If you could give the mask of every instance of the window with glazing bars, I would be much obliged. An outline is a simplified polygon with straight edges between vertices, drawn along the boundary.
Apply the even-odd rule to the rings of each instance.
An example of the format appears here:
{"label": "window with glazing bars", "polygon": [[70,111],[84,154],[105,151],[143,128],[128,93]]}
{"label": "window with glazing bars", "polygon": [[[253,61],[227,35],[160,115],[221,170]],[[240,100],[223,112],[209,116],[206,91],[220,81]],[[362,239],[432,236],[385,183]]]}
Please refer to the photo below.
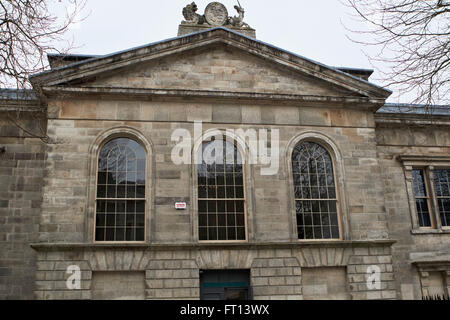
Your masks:
{"label": "window with glazing bars", "polygon": [[200,241],[242,241],[246,240],[246,227],[244,187],[242,158],[240,153],[234,144],[224,140],[216,140],[208,142],[204,142],[201,149],[202,155],[202,163],[198,165],[198,232]]}
{"label": "window with glazing bars", "polygon": [[450,227],[450,169],[441,169],[439,170],[433,170],[433,177],[435,190],[438,209],[440,220],[443,227]]}
{"label": "window with glazing bars", "polygon": [[134,140],[126,138],[117,138],[106,143],[101,149],[98,159],[98,170],[96,204],[95,235],[95,240],[99,242],[136,242],[145,240],[146,174],[146,153],[143,147]]}
{"label": "window with glazing bars", "polygon": [[427,183],[425,177],[425,171],[422,169],[412,169],[413,185],[413,191],[415,199],[416,206],[416,210],[418,217],[419,227],[432,227],[432,222],[430,208],[430,204],[429,193],[427,189]]}
{"label": "window with glazing bars", "polygon": [[340,232],[334,172],[332,159],[329,153],[325,148],[318,144],[313,142],[302,142],[295,147],[292,157],[292,162],[295,200],[297,223],[298,238],[303,240],[310,239],[341,239]]}

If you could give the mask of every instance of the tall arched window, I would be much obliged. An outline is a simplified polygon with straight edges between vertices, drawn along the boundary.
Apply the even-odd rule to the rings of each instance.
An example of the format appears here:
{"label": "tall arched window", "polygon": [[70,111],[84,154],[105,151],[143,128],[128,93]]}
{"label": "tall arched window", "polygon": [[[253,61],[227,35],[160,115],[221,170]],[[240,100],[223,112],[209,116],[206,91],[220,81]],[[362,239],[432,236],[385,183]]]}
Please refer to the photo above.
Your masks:
{"label": "tall arched window", "polygon": [[340,239],[340,229],[334,171],[332,158],[327,150],[319,144],[312,142],[300,142],[294,149],[292,157],[292,161],[295,201],[297,222],[298,238],[303,240],[310,239]]}
{"label": "tall arched window", "polygon": [[95,240],[99,242],[122,242],[145,241],[146,176],[146,153],[144,149],[140,144],[133,140],[128,138],[116,138],[108,142],[101,148],[98,159],[98,170],[96,204],[95,235]]}
{"label": "tall arched window", "polygon": [[199,156],[202,161],[198,166],[198,228],[200,241],[245,241],[247,238],[245,208],[245,200],[242,158],[240,153],[234,144],[224,140],[213,140],[202,144]]}

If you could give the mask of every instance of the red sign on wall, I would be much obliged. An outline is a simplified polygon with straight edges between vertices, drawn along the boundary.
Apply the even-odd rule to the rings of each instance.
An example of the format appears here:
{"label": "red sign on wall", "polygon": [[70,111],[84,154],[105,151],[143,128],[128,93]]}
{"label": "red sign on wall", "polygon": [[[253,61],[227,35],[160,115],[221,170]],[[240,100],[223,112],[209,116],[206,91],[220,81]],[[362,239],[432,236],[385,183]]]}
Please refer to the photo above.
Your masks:
{"label": "red sign on wall", "polygon": [[176,203],[175,204],[175,209],[178,210],[186,210],[187,206],[186,202],[178,202]]}

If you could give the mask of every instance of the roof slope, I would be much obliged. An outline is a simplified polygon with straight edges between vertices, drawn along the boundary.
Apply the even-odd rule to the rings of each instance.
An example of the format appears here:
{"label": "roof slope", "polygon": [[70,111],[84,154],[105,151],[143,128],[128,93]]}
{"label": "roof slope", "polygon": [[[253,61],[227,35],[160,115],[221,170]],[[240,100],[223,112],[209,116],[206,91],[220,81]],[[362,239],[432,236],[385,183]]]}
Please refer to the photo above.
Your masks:
{"label": "roof slope", "polygon": [[381,108],[376,112],[379,114],[397,114],[424,115],[428,115],[430,114],[438,116],[450,116],[450,105],[434,105],[430,107],[425,105],[417,104],[403,104],[401,103],[397,104],[391,103],[387,103]]}

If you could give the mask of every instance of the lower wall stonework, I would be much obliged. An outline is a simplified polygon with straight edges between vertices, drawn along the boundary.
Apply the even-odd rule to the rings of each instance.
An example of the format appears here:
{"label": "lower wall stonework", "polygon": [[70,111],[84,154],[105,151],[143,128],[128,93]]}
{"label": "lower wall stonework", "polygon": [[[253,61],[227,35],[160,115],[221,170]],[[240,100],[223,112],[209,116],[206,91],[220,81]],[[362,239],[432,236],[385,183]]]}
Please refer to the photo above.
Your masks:
{"label": "lower wall stonework", "polygon": [[[35,280],[36,252],[31,249],[29,244],[38,241],[39,231],[45,231],[39,228],[42,199],[42,189],[44,173],[45,144],[40,140],[35,138],[9,137],[1,137],[5,135],[18,135],[19,128],[11,124],[7,125],[1,123],[6,120],[6,116],[0,112],[0,147],[4,148],[0,155],[0,300],[10,300],[33,299],[34,286]],[[24,127],[37,126],[37,121],[31,122]]]}
{"label": "lower wall stonework", "polygon": [[[343,299],[396,299],[396,295],[391,252],[392,241],[346,241],[333,243],[318,242],[314,243],[205,245],[207,244],[165,245],[141,245],[121,246],[78,244],[36,244],[32,246],[38,253],[35,295],[37,299],[86,299],[121,298],[139,295],[140,287],[135,282],[141,279],[144,283],[142,288],[145,292],[144,298],[149,300],[200,299],[200,270],[218,270],[245,269],[250,270],[252,291],[254,300],[289,300],[334,298]],[[317,296],[311,288],[311,273],[315,270],[337,283],[328,290],[318,290]],[[67,271],[70,266],[79,267],[81,280],[79,289],[69,290],[66,281],[74,274]],[[380,271],[380,284],[370,289],[367,284],[369,267]],[[113,279],[112,284],[116,283],[118,289],[125,287],[124,292],[113,295],[111,286],[104,286],[104,279]],[[302,270],[307,271],[309,275],[302,279]],[[306,292],[302,292],[302,286],[307,287]],[[134,282],[136,289],[130,288]],[[323,287],[319,280],[318,285]]]}

